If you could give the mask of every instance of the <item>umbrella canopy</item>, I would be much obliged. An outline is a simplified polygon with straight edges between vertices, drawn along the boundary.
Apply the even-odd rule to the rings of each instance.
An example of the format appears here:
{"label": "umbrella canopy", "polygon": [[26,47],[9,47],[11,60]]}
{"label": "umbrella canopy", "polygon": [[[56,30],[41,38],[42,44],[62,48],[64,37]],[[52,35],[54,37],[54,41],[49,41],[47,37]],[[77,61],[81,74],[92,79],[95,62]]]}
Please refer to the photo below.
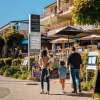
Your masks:
{"label": "umbrella canopy", "polygon": [[59,39],[52,40],[51,43],[63,43],[74,42],[74,40],[73,39],[69,39],[69,40],[66,38],[57,38]]}
{"label": "umbrella canopy", "polygon": [[92,35],[94,34],[87,36],[80,39],[81,40],[100,40],[100,35]]}
{"label": "umbrella canopy", "polygon": [[67,26],[57,29],[49,31],[47,35],[50,36],[57,36],[59,35],[64,36],[62,35],[66,36],[70,36],[68,35],[72,36],[82,33],[83,33],[83,29],[81,28],[77,28],[73,26]]}
{"label": "umbrella canopy", "polygon": [[78,28],[71,26],[67,26],[67,27],[57,33],[57,35],[65,35],[70,36],[68,35],[73,36],[74,36],[83,32],[84,31],[80,28]]}

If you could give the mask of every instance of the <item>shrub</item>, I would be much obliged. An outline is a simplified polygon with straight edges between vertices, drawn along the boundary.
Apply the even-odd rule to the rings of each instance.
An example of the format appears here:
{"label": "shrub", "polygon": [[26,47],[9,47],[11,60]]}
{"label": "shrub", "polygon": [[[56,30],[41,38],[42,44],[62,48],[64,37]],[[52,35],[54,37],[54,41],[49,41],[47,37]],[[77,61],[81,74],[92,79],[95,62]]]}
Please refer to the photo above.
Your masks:
{"label": "shrub", "polygon": [[86,82],[82,82],[82,89],[86,91],[89,90],[94,89],[95,84],[96,80],[96,77],[97,73],[95,73],[95,75],[91,78],[90,79],[90,80]]}
{"label": "shrub", "polygon": [[22,75],[21,71],[17,71],[13,76],[13,78],[17,78],[16,79],[20,78],[21,74]]}
{"label": "shrub", "polygon": [[18,59],[20,58],[12,60],[12,66],[20,66],[22,61],[22,59]]}
{"label": "shrub", "polygon": [[92,86],[93,85],[89,82],[85,83],[83,83],[82,86],[82,90],[86,91],[91,90]]}
{"label": "shrub", "polygon": [[0,75],[3,75],[4,73],[9,67],[10,66],[7,65],[3,66],[0,70]]}
{"label": "shrub", "polygon": [[23,80],[28,78],[28,73],[26,72],[27,73],[22,73],[21,77],[19,78],[23,79]]}
{"label": "shrub", "polygon": [[[7,77],[10,77],[22,79],[28,79],[30,74],[30,73],[27,69],[26,67],[20,67],[21,63],[21,59],[14,59],[11,67],[12,58],[11,60],[10,58],[8,59],[4,58],[6,59],[0,60],[0,75],[3,75]],[[4,63],[5,60],[5,65]]]}
{"label": "shrub", "polygon": [[3,59],[0,59],[0,67],[1,69],[4,65],[5,67],[5,63]]}
{"label": "shrub", "polygon": [[7,68],[3,74],[6,78],[7,77],[11,76],[11,72],[9,67],[8,70]]}
{"label": "shrub", "polygon": [[4,58],[5,65],[11,66],[12,64],[12,58]]}
{"label": "shrub", "polygon": [[20,72],[20,68],[18,67],[10,67],[6,69],[5,70],[3,75],[9,77],[7,76],[13,77],[13,75],[17,73],[19,70]]}
{"label": "shrub", "polygon": [[26,67],[22,67],[21,69],[21,73],[22,73],[20,76],[21,79],[27,79],[29,77],[29,73]]}

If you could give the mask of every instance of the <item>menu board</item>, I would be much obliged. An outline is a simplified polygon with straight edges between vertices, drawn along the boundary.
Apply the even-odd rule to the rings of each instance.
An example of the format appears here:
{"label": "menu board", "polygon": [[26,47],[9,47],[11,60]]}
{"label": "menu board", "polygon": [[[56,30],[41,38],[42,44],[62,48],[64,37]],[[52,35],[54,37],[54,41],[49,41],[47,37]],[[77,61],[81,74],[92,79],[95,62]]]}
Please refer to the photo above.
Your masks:
{"label": "menu board", "polygon": [[87,66],[88,64],[87,69],[96,69],[98,56],[97,52],[89,52],[88,55]]}
{"label": "menu board", "polygon": [[96,65],[97,61],[97,56],[88,56],[88,65]]}

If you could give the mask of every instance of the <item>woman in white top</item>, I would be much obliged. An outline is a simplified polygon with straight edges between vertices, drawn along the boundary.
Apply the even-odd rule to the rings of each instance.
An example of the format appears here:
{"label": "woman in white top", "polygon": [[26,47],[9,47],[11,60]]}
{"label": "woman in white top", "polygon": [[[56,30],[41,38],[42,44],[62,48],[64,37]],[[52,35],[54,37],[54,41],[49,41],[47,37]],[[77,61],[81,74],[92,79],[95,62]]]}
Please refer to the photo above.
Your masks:
{"label": "woman in white top", "polygon": [[45,93],[44,92],[44,81],[46,78],[47,86],[47,94],[49,94],[50,88],[50,78],[49,65],[49,58],[47,52],[47,50],[43,50],[41,54],[40,63],[41,69],[42,67],[41,76],[41,90],[42,88],[41,94]]}

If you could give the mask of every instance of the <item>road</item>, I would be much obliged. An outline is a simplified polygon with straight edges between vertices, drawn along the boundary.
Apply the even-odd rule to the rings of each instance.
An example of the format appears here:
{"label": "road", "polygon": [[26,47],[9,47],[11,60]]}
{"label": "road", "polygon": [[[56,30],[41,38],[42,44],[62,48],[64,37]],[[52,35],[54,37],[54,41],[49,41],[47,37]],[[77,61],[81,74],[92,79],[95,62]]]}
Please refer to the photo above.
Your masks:
{"label": "road", "polygon": [[75,95],[71,93],[71,87],[68,80],[67,82],[66,80],[66,93],[64,94],[61,93],[61,88],[58,80],[51,80],[51,90],[50,95],[42,94],[40,94],[40,84],[39,82],[35,82],[26,80],[25,81],[21,80],[18,80],[4,77],[0,76],[0,100],[94,100],[90,97],[90,93],[83,92],[80,94]]}

